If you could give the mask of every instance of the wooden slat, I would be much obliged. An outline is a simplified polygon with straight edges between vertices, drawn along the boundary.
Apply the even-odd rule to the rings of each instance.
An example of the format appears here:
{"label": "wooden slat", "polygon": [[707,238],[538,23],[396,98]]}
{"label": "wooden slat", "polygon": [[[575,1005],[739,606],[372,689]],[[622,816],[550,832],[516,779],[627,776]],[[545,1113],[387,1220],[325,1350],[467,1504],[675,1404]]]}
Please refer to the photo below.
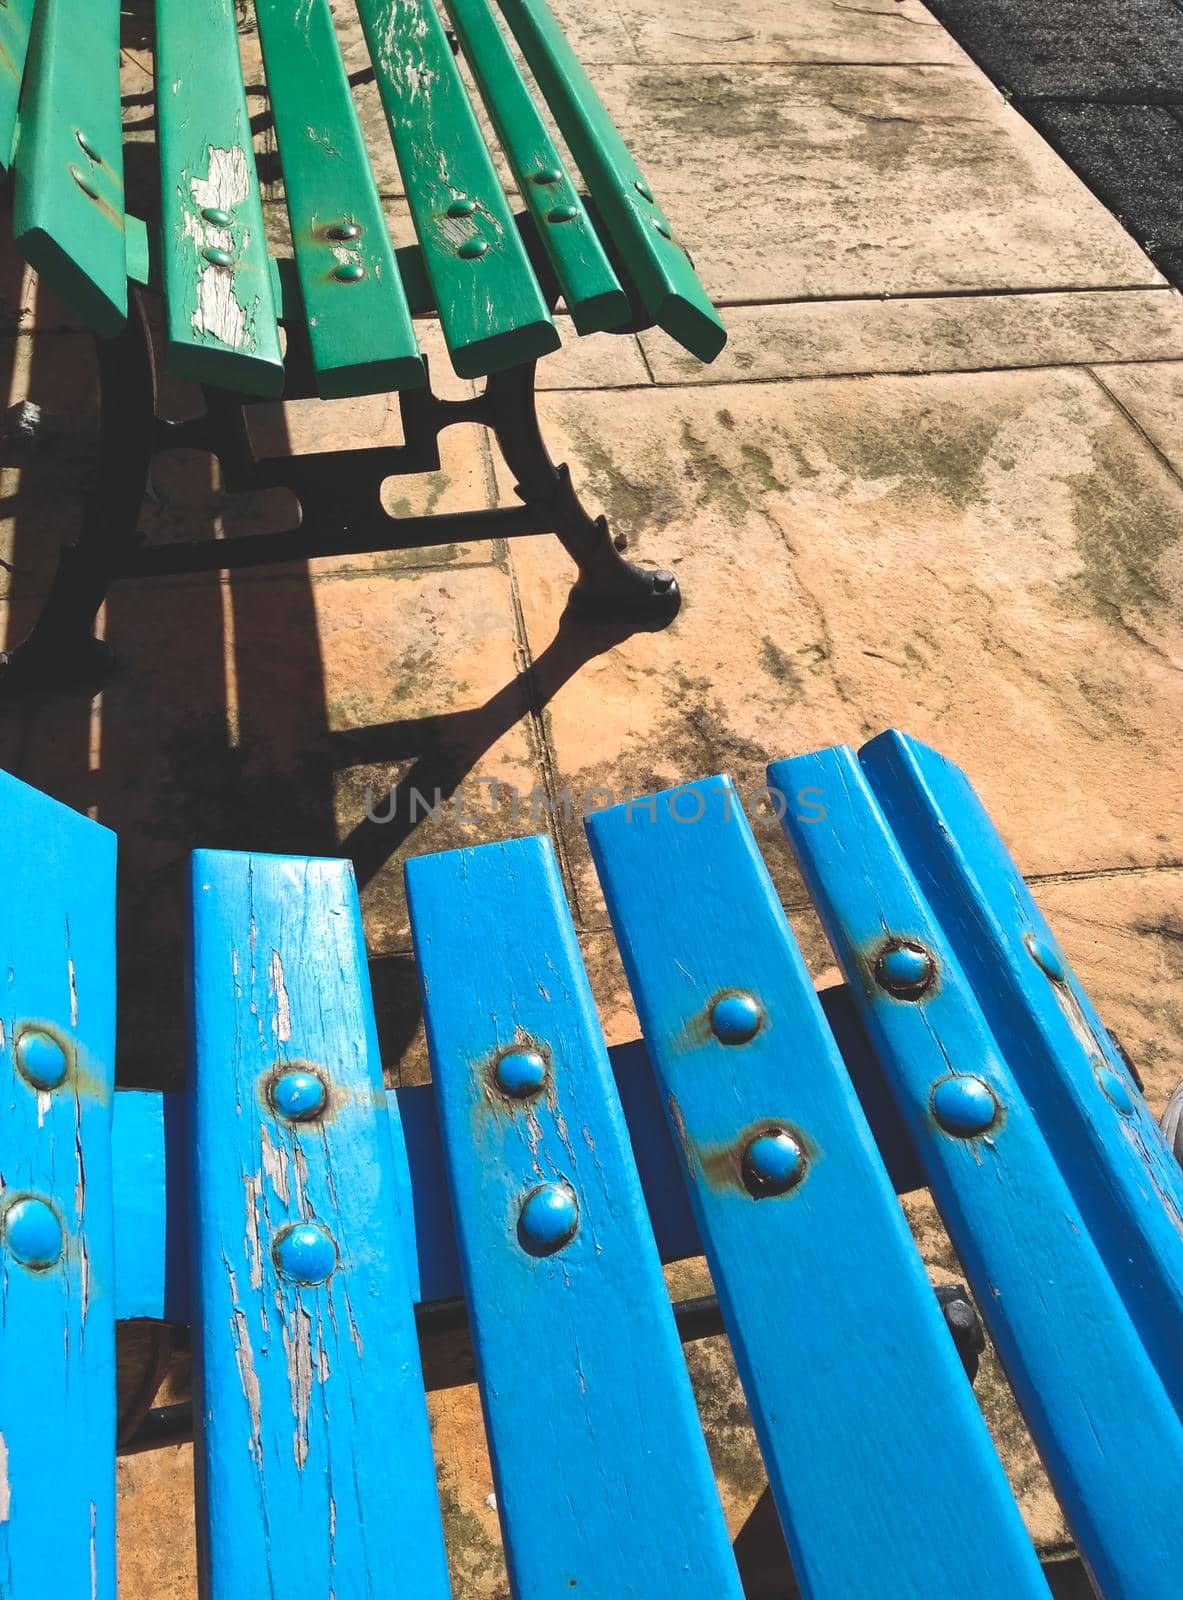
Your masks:
{"label": "wooden slat", "polygon": [[[549,841],[526,839],[412,859],[406,873],[427,1030],[501,1522],[515,1595],[738,1597],[737,1574],[599,1026]],[[498,1083],[504,1052],[533,1052],[545,1066],[545,1083],[532,1098],[513,1099]],[[573,1237],[546,1254],[530,1226],[539,1189],[577,1220]]]}
{"label": "wooden slat", "polygon": [[156,59],[158,138],[162,177],[161,237],[169,367],[176,375],[272,398],[282,393],[283,373],[275,301],[240,63],[235,8],[225,0],[157,0]]}
{"label": "wooden slat", "polygon": [[965,774],[931,749],[893,731],[864,746],[859,761],[915,876],[948,935],[1024,1097],[1032,1109],[1179,1413],[1183,1416],[1183,1170],[1169,1147]]}
{"label": "wooden slat", "polygon": [[35,0],[8,0],[0,9],[0,177],[5,176],[11,168],[17,127],[17,114]]}
{"label": "wooden slat", "polygon": [[14,238],[19,251],[98,334],[118,334],[125,325],[128,306],[119,61],[120,0],[54,0],[40,5],[34,16],[20,109],[13,219]]}
{"label": "wooden slat", "polygon": [[497,0],[587,184],[600,215],[652,321],[703,361],[713,361],[726,343],[726,333],[682,246],[675,239],[669,222],[545,1],[541,0]]}
{"label": "wooden slat", "polygon": [[[651,809],[619,806],[588,816],[589,838],[659,1086],[680,1149],[711,1271],[800,1586],[805,1596],[940,1593],[955,1569],[958,1591],[984,1600],[1004,1593],[1046,1597],[1046,1586],[1007,1481],[806,969],[729,779],[716,777],[656,796]],[[799,1180],[783,1192],[761,1189],[758,1139],[791,1138],[802,1156]],[[725,1027],[730,1005],[757,1030]]]}
{"label": "wooden slat", "polygon": [[112,1600],[115,1590],[115,1304],[110,1127],[115,1045],[115,836],[0,772],[0,970],[4,975],[0,1016],[0,1593],[15,1600],[81,1596]]}
{"label": "wooden slat", "polygon": [[[922,894],[850,749],[840,748],[773,765],[768,780],[789,798],[783,823],[929,1174],[930,1186],[1083,1556],[1104,1595],[1164,1600],[1178,1591],[1174,1509],[1183,1472],[1183,1430],[1084,1220],[944,932]],[[998,1107],[994,1122],[975,1135],[950,1132],[938,1120],[941,1083],[966,1076],[979,1081],[979,1100]],[[897,966],[915,974],[926,951],[932,961],[932,982],[914,998],[892,994],[875,975],[894,939],[917,946],[917,959],[894,956]]]}
{"label": "wooden slat", "polygon": [[455,371],[462,377],[477,377],[534,359],[558,347],[559,340],[486,147],[437,12],[430,0],[358,0],[358,7],[407,197]]}
{"label": "wooden slat", "polygon": [[532,216],[577,331],[582,334],[620,327],[631,320],[630,302],[612,268],[581,197],[536,106],[490,8],[489,0],[444,0],[465,59],[480,90],[522,196]]}
{"label": "wooden slat", "polygon": [[423,386],[426,375],[336,38],[328,0],[257,0],[256,10],[271,105],[283,167],[284,187],[319,393],[322,399]]}
{"label": "wooden slat", "polygon": [[[193,860],[193,998],[192,1195],[197,1372],[199,1536],[209,1600],[271,1595],[352,1600],[394,1593],[430,1597],[448,1594],[433,1461],[393,1173],[393,1160],[355,882],[349,863],[201,852]],[[274,1108],[293,1069],[320,1079],[327,1096],[324,1110],[307,1121],[292,1121]],[[303,1258],[313,1282],[291,1278]]]}

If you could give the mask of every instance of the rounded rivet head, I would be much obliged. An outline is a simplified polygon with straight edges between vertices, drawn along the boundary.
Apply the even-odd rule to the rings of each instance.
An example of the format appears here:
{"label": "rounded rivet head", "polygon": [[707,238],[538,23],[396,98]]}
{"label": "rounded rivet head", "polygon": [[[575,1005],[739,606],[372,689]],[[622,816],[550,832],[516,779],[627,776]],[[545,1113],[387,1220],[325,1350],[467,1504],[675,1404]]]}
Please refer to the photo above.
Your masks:
{"label": "rounded rivet head", "polygon": [[280,1115],[292,1121],[307,1120],[317,1115],[324,1109],[327,1098],[326,1085],[317,1073],[301,1068],[290,1068],[279,1073],[271,1082],[269,1096],[273,1108]]}
{"label": "rounded rivet head", "polygon": [[1022,940],[1029,954],[1045,975],[1054,981],[1063,981],[1065,974],[1062,959],[1050,944],[1033,933],[1027,933]]}
{"label": "rounded rivet head", "polygon": [[569,1242],[577,1230],[579,1217],[578,1204],[574,1191],[565,1182],[553,1182],[535,1188],[527,1195],[520,1212],[518,1227],[519,1240],[523,1248],[532,1255],[545,1256],[554,1253]]}
{"label": "rounded rivet head", "polygon": [[563,177],[559,169],[552,167],[545,167],[532,175],[532,181],[536,184],[545,186],[559,183]]}
{"label": "rounded rivet head", "polygon": [[86,155],[95,162],[100,163],[102,159],[97,150],[82,130],[76,130],[76,138],[79,145]]}
{"label": "rounded rivet head", "polygon": [[804,1174],[805,1158],[799,1143],[785,1129],[772,1129],[752,1138],[744,1151],[741,1170],[745,1186],[756,1199],[784,1194],[798,1183]]}
{"label": "rounded rivet head", "polygon": [[80,189],[92,199],[98,199],[98,190],[88,176],[77,167],[71,164],[69,171],[71,176]]}
{"label": "rounded rivet head", "polygon": [[456,218],[460,218],[471,215],[475,212],[477,208],[475,200],[468,198],[456,198],[446,208],[447,215]]}
{"label": "rounded rivet head", "polygon": [[218,207],[207,207],[202,209],[201,216],[206,222],[218,227],[227,228],[231,226],[233,219],[231,213]]}
{"label": "rounded rivet head", "polygon": [[763,1012],[759,1003],[752,995],[742,992],[734,992],[722,996],[713,1003],[710,1015],[710,1024],[712,1031],[721,1042],[727,1045],[736,1045],[746,1043],[759,1031],[763,1018]]}
{"label": "rounded rivet head", "polygon": [[286,1228],[277,1238],[273,1248],[273,1256],[277,1269],[284,1278],[301,1284],[316,1285],[325,1282],[332,1274],[338,1263],[336,1246],[332,1237],[324,1227],[317,1223],[299,1223]]}
{"label": "rounded rivet head", "polygon": [[647,201],[652,203],[654,199],[652,191],[645,181],[638,179],[634,184],[636,191]]}
{"label": "rounded rivet head", "polygon": [[39,1029],[29,1029],[19,1036],[15,1049],[15,1058],[18,1071],[36,1089],[50,1091],[59,1087],[66,1077],[68,1062],[65,1050],[56,1038]]}
{"label": "rounded rivet head", "polygon": [[202,252],[204,258],[214,266],[228,268],[233,265],[233,256],[229,251],[216,247],[205,247]]}
{"label": "rounded rivet head", "polygon": [[3,1230],[5,1243],[16,1260],[29,1268],[43,1269],[52,1265],[60,1258],[63,1248],[62,1228],[58,1216],[48,1203],[35,1197],[17,1199],[4,1211]]}
{"label": "rounded rivet head", "polygon": [[474,237],[465,241],[458,246],[457,253],[462,259],[478,259],[486,253],[489,247],[485,239],[478,237]]}
{"label": "rounded rivet head", "polygon": [[353,240],[361,236],[362,228],[356,223],[349,222],[335,224],[328,228],[327,234],[330,239],[341,242]]}
{"label": "rounded rivet head", "polygon": [[547,214],[547,220],[554,225],[575,220],[580,216],[579,208],[574,205],[562,205],[551,208]]}
{"label": "rounded rivet head", "polygon": [[546,1062],[539,1051],[531,1049],[520,1049],[507,1052],[498,1059],[495,1071],[497,1085],[504,1094],[516,1099],[525,1099],[537,1094],[546,1084]]}
{"label": "rounded rivet head", "polygon": [[658,219],[654,219],[654,225],[658,233],[667,240],[672,240],[673,236],[671,231],[667,224]]}
{"label": "rounded rivet head", "polygon": [[1118,1112],[1124,1116],[1131,1116],[1134,1112],[1134,1103],[1127,1086],[1119,1075],[1107,1067],[1099,1066],[1096,1070],[1097,1080],[1103,1092]]}
{"label": "rounded rivet head", "polygon": [[924,947],[914,942],[897,940],[882,949],[876,959],[874,972],[877,983],[890,994],[900,999],[917,999],[931,986],[935,970],[932,957]]}
{"label": "rounded rivet head", "polygon": [[365,267],[359,262],[346,262],[340,264],[334,269],[333,276],[339,281],[351,283],[361,281],[365,276]]}
{"label": "rounded rivet head", "polygon": [[985,1081],[975,1075],[955,1075],[940,1081],[933,1090],[931,1103],[935,1119],[946,1132],[963,1137],[973,1137],[987,1132],[997,1120],[999,1107],[993,1092]]}

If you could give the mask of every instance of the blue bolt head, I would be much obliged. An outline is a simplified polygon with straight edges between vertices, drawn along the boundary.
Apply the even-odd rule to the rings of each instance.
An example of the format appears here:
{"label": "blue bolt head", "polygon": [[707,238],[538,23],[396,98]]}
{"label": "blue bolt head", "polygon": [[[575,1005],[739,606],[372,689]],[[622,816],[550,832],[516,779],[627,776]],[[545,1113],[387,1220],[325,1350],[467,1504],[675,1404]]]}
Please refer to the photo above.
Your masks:
{"label": "blue bolt head", "polygon": [[59,1087],[65,1079],[69,1064],[66,1051],[58,1040],[44,1030],[33,1028],[22,1032],[18,1037],[15,1048],[15,1059],[18,1070],[30,1085],[41,1091],[51,1091]]}
{"label": "blue bolt head", "polygon": [[63,1235],[60,1220],[48,1201],[35,1197],[23,1197],[10,1204],[3,1215],[3,1239],[15,1259],[26,1267],[36,1270],[49,1268],[60,1258],[63,1248]]}
{"label": "blue bolt head", "polygon": [[317,1073],[306,1068],[291,1067],[281,1071],[272,1079],[269,1090],[269,1097],[272,1107],[278,1115],[293,1121],[308,1120],[320,1114],[327,1102],[327,1090],[324,1081]]}
{"label": "blue bolt head", "polygon": [[913,941],[895,939],[882,948],[875,961],[874,974],[878,985],[897,999],[919,999],[931,986],[935,972],[935,965],[931,954],[921,945]]}
{"label": "blue bolt head", "polygon": [[749,1142],[744,1152],[741,1169],[745,1188],[757,1199],[781,1195],[797,1185],[804,1175],[806,1163],[804,1154],[798,1141],[784,1128],[774,1128],[759,1134]]}
{"label": "blue bolt head", "polygon": [[497,1086],[506,1095],[515,1099],[527,1099],[541,1091],[546,1081],[546,1061],[537,1049],[515,1049],[507,1052],[499,1057],[496,1064],[495,1075]]}
{"label": "blue bolt head", "polygon": [[726,1045],[741,1045],[752,1039],[761,1027],[764,1014],[761,1006],[754,996],[744,991],[734,991],[720,996],[712,1005],[710,1013],[711,1030],[719,1041]]}
{"label": "blue bolt head", "polygon": [[1061,983],[1066,977],[1062,959],[1059,954],[1050,944],[1033,933],[1027,933],[1022,940],[1031,957],[1050,980]]}
{"label": "blue bolt head", "polygon": [[1134,1102],[1126,1084],[1118,1074],[1108,1067],[1098,1064],[1095,1070],[1098,1083],[1106,1097],[1119,1113],[1124,1116],[1132,1116],[1134,1112]]}
{"label": "blue bolt head", "polygon": [[934,1088],[931,1101],[933,1114],[937,1122],[946,1132],[959,1137],[972,1138],[986,1133],[997,1122],[999,1107],[993,1091],[985,1081],[976,1075],[958,1074],[941,1080]]}
{"label": "blue bolt head", "polygon": [[279,1273],[290,1281],[306,1285],[317,1285],[326,1281],[336,1269],[338,1262],[336,1244],[326,1229],[318,1223],[309,1222],[292,1225],[281,1232],[273,1246],[273,1257]]}
{"label": "blue bolt head", "polygon": [[528,1194],[521,1208],[518,1225],[519,1242],[528,1253],[535,1256],[547,1256],[553,1254],[569,1242],[577,1230],[579,1218],[578,1202],[572,1188],[565,1182],[552,1182],[537,1187]]}

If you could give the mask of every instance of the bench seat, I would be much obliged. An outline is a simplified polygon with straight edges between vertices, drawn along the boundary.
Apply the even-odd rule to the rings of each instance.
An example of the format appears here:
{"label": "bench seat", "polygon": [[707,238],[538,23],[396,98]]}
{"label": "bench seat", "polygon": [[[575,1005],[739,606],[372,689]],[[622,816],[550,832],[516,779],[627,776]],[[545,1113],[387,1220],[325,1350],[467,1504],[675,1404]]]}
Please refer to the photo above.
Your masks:
{"label": "bench seat", "polygon": [[349,863],[203,851],[192,859],[191,1087],[186,1096],[114,1091],[114,838],[104,829],[0,774],[0,968],[9,972],[0,1046],[0,1573],[19,1600],[114,1592],[115,1322],[148,1317],[193,1329],[200,1569],[209,1596],[449,1593],[426,1406],[434,1330],[467,1322],[514,1595],[739,1597],[743,1593],[679,1343],[701,1314],[670,1306],[661,1265],[704,1252],[802,1595],[943,1595],[1047,1595],[1047,1585],[895,1193],[929,1186],[1098,1592],[1162,1600],[1176,1593],[1173,1506],[1183,1467],[1180,1387],[1183,1173],[964,775],[921,744],[893,732],[863,748],[820,751],[770,768],[770,787],[846,981],[818,996],[729,780],[717,777],[591,815],[588,830],[644,1040],[607,1051],[549,840],[520,838],[411,860],[406,875],[433,1084],[384,1088],[356,887]]}
{"label": "bench seat", "polygon": [[[14,171],[14,235],[20,251],[99,335],[116,336],[128,318],[128,279],[163,290],[169,369],[181,376],[249,395],[277,397],[285,392],[283,325],[297,325],[310,344],[318,394],[325,398],[418,388],[427,378],[411,315],[437,313],[456,373],[473,379],[535,360],[560,344],[551,311],[560,295],[579,333],[656,324],[703,360],[714,359],[726,337],[682,244],[543,0],[447,0],[448,32],[431,0],[357,0],[365,40],[416,235],[417,248],[394,250],[328,0],[259,0],[255,10],[292,241],[294,272],[271,256],[244,86],[235,8],[222,0],[157,0],[154,41],[161,208],[148,223],[125,212],[119,77],[119,0],[12,0],[0,10],[4,81],[0,89],[0,171]],[[525,208],[514,218],[452,45],[468,68]],[[559,150],[560,136],[578,163],[578,177]]]}

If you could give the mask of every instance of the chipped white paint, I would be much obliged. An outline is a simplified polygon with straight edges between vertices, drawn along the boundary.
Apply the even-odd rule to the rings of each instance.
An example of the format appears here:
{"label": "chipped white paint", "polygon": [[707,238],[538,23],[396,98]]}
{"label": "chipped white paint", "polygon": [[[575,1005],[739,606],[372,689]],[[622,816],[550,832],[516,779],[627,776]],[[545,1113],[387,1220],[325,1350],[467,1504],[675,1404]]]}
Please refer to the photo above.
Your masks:
{"label": "chipped white paint", "polygon": [[68,969],[70,1004],[71,1026],[76,1028],[78,1024],[79,1012],[75,965],[72,956],[68,961]]}
{"label": "chipped white paint", "polygon": [[304,1306],[298,1303],[293,1308],[290,1318],[284,1318],[283,1341],[294,1423],[293,1438],[293,1454],[297,1467],[302,1469],[307,1459],[309,1443],[308,1422],[313,1376],[313,1366],[311,1336],[312,1325],[311,1316]]}
{"label": "chipped white paint", "polygon": [[8,1448],[4,1435],[0,1432],[0,1523],[8,1522],[10,1516],[11,1496],[8,1467]]}
{"label": "chipped white paint", "polygon": [[[233,252],[234,242],[231,228],[208,222],[202,213],[208,209],[232,213],[248,197],[250,186],[249,167],[245,150],[240,145],[222,149],[208,144],[208,166],[206,176],[191,176],[189,183],[191,205],[182,205],[183,236],[192,238],[198,261],[207,247]],[[250,327],[253,322],[254,306],[249,314],[236,294],[233,268],[209,264],[198,267],[196,306],[190,322],[199,334],[210,335],[234,349],[251,345]],[[244,236],[243,249],[249,244],[249,236]]]}
{"label": "chipped white paint", "polygon": [[262,1287],[263,1275],[259,1220],[259,1207],[261,1195],[261,1176],[246,1174],[243,1179],[245,1195],[245,1241],[250,1285],[256,1290]]}
{"label": "chipped white paint", "polygon": [[260,1123],[260,1142],[262,1169],[267,1175],[276,1194],[285,1206],[289,1203],[290,1191],[288,1172],[288,1152],[284,1145],[273,1142],[266,1123]]}
{"label": "chipped white paint", "polygon": [[279,952],[273,948],[271,956],[270,967],[271,989],[276,1001],[276,1014],[273,1026],[279,1041],[284,1044],[291,1039],[291,1019],[290,1000],[286,986],[282,961]]}
{"label": "chipped white paint", "polygon": [[250,1450],[257,1466],[262,1466],[261,1417],[261,1392],[259,1380],[255,1367],[246,1313],[236,1305],[231,1320],[238,1371],[244,1395],[247,1401],[251,1424]]}

